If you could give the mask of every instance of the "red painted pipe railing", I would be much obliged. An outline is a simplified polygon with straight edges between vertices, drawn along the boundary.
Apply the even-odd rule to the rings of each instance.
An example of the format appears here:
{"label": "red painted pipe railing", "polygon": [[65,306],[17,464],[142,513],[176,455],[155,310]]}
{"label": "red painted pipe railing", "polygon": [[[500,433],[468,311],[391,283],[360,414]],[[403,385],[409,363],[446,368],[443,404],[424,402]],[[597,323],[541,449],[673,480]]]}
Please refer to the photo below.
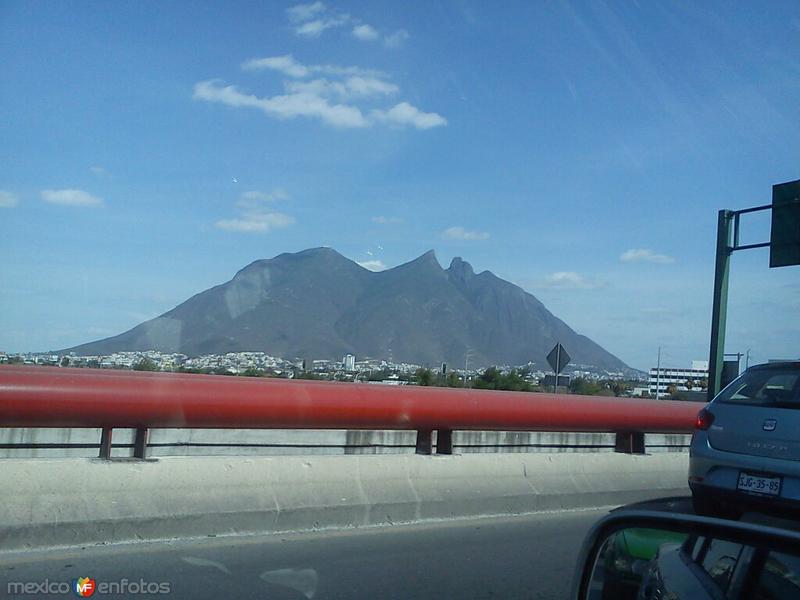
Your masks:
{"label": "red painted pipe railing", "polygon": [[510,430],[596,432],[622,431],[675,433],[692,431],[698,407],[695,403],[587,396],[407,386],[393,386],[225,376],[46,367],[1,366],[0,371],[0,427],[247,428],[466,430]]}

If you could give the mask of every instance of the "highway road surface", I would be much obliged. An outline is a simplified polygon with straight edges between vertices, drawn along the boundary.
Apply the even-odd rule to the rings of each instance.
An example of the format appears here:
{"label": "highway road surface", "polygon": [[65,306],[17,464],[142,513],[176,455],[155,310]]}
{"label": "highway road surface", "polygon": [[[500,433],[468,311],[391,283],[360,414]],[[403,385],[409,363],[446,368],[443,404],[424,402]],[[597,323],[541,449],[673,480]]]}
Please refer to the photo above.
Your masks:
{"label": "highway road surface", "polygon": [[[103,584],[127,591],[126,597],[148,598],[245,599],[318,599],[375,598],[385,599],[470,598],[506,598],[561,599],[567,597],[579,547],[590,526],[606,512],[605,508],[510,517],[477,519],[340,531],[209,538],[200,540],[126,544],[7,554],[0,554],[0,598],[41,598],[46,594],[13,594],[19,583],[49,584],[54,592],[77,577],[93,578],[97,587],[95,598],[124,596],[101,593]],[[75,597],[71,591],[66,594],[47,594],[46,598]],[[140,589],[169,593],[140,594]]]}

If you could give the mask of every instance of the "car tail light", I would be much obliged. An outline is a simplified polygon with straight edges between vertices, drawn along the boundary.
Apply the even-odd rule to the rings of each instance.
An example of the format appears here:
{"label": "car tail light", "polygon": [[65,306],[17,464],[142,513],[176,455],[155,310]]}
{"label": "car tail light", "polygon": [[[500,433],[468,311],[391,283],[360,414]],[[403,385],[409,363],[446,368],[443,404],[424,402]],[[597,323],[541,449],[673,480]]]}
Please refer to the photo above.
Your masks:
{"label": "car tail light", "polygon": [[695,424],[695,428],[699,430],[708,430],[714,420],[714,416],[711,412],[704,408],[705,409],[700,410],[696,418]]}

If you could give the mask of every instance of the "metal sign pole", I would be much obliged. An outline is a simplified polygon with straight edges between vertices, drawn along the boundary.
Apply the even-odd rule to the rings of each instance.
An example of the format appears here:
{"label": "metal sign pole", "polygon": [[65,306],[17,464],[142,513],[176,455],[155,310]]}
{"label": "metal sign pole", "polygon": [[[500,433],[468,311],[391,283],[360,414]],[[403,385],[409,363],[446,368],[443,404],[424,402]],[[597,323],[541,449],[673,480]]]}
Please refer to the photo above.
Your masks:
{"label": "metal sign pole", "polygon": [[[800,180],[773,185],[772,205],[765,205],[733,211],[721,209],[718,214],[718,223],[714,289],[712,313],[708,392],[709,402],[720,390],[724,359],[724,352],[730,255],[735,251],[770,247],[770,268],[785,266],[800,265]],[[739,243],[740,215],[772,209],[770,241],[743,245]]]}
{"label": "metal sign pole", "polygon": [[557,345],[557,350],[556,363],[554,384],[554,388],[553,392],[557,394],[558,379],[561,368],[561,346],[559,342]]}
{"label": "metal sign pole", "polygon": [[707,393],[707,400],[711,401],[720,390],[724,352],[727,310],[727,304],[730,258],[732,250],[731,245],[732,226],[735,212],[727,210],[720,210],[718,214],[718,222],[715,273],[712,312],[710,353],[709,358],[709,375]]}

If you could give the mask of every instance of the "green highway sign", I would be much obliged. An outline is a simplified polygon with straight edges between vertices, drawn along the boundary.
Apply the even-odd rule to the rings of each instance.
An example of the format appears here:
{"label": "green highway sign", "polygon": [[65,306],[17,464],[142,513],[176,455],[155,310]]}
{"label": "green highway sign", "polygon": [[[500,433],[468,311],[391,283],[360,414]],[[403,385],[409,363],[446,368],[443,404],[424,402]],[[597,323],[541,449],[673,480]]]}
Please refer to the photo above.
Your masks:
{"label": "green highway sign", "polygon": [[770,249],[770,267],[775,267],[800,265],[800,180],[773,185],[772,211]]}

